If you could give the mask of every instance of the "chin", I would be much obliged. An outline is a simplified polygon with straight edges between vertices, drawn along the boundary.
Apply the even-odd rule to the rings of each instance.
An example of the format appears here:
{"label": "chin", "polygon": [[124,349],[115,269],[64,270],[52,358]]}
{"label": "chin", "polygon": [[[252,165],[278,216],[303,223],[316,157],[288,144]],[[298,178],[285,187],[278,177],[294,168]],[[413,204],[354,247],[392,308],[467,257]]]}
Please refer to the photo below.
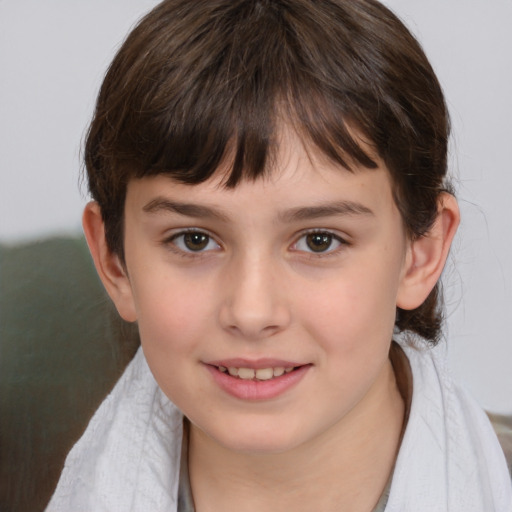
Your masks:
{"label": "chin", "polygon": [[249,454],[274,454],[286,452],[295,448],[305,442],[304,434],[299,432],[289,426],[283,425],[282,422],[278,425],[259,424],[252,421],[250,425],[244,424],[237,426],[229,425],[221,432],[213,432],[207,435],[227,450],[240,453]]}

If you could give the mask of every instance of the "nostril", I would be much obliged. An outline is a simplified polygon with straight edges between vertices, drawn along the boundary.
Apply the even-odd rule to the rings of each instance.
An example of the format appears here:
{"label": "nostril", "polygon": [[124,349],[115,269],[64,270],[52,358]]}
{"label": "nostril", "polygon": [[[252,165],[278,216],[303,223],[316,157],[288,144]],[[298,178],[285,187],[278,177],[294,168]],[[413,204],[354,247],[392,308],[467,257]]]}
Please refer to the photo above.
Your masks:
{"label": "nostril", "polygon": [[243,337],[249,339],[259,339],[268,338],[282,331],[282,327],[278,325],[274,325],[266,326],[261,328],[257,325],[251,325],[245,324],[240,326],[232,324],[225,328],[233,335],[239,337]]}

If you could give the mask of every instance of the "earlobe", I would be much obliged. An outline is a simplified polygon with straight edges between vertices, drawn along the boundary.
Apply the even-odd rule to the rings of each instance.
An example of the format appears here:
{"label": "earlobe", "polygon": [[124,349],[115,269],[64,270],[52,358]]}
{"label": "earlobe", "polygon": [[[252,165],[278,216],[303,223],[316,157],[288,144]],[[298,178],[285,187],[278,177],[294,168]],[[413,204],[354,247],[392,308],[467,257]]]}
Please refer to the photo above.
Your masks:
{"label": "earlobe", "polygon": [[411,310],[420,306],[425,300],[441,276],[448,254],[460,220],[459,210],[456,199],[451,194],[443,193],[440,197],[437,217],[431,229],[423,236],[410,242],[407,252],[404,273],[399,288],[397,298],[397,306],[406,310]]}
{"label": "earlobe", "polygon": [[85,235],[97,272],[105,288],[115,305],[119,313],[123,319],[129,322],[133,322],[137,319],[131,286],[125,267],[122,263],[118,255],[111,252],[107,245],[105,237],[105,229],[98,203],[94,202],[90,202],[86,206],[83,213],[82,222]]}

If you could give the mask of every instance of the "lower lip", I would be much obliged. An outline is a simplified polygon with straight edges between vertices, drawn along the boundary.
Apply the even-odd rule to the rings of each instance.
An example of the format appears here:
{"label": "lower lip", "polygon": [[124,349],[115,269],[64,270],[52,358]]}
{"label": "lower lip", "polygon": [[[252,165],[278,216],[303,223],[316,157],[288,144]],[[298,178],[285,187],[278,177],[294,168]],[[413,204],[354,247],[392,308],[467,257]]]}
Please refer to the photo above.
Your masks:
{"label": "lower lip", "polygon": [[244,380],[230,375],[221,371],[216,366],[206,365],[212,376],[221,389],[232,396],[242,400],[259,401],[272,399],[278,397],[297,385],[311,367],[311,365],[305,365],[300,367],[289,373],[282,374],[282,376],[263,381],[255,380]]}

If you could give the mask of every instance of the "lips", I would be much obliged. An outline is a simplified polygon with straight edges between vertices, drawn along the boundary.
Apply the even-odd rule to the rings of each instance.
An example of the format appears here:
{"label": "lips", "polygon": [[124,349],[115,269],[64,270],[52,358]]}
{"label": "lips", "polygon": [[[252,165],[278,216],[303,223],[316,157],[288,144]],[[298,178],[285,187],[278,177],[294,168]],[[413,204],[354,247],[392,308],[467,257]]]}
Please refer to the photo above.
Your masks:
{"label": "lips", "polygon": [[294,368],[293,366],[287,367],[280,366],[254,369],[255,368],[241,367],[236,367],[232,366],[228,367],[222,366],[217,367],[221,372],[226,373],[233,377],[236,377],[243,380],[254,380],[252,379],[263,381],[273,379],[273,378],[282,376],[283,374],[292,372]]}
{"label": "lips", "polygon": [[239,359],[231,359],[206,363],[206,367],[220,388],[234,397],[245,400],[264,400],[276,398],[298,384],[312,366],[311,364],[302,364],[289,361],[270,359],[251,361]]}
{"label": "lips", "polygon": [[249,360],[241,358],[232,358],[228,359],[208,362],[207,364],[216,367],[220,372],[225,373],[243,380],[269,380],[291,372],[296,368],[305,365],[293,361],[270,358],[261,358],[257,360]]}

